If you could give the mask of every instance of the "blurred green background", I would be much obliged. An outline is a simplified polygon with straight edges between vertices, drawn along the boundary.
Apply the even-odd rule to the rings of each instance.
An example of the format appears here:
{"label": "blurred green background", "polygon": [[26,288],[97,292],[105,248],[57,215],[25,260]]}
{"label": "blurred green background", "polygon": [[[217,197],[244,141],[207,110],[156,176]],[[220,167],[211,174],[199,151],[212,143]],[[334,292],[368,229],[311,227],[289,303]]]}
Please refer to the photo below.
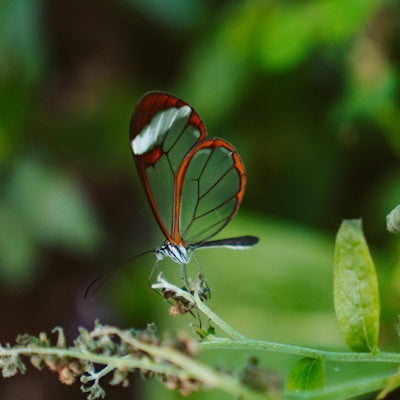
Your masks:
{"label": "blurred green background", "polygon": [[[82,298],[87,285],[104,271],[128,257],[160,245],[163,241],[142,190],[130,152],[128,130],[131,113],[141,95],[150,90],[166,90],[190,103],[202,117],[210,136],[221,136],[236,146],[247,169],[247,187],[241,210],[221,236],[251,234],[261,237],[255,249],[237,253],[222,248],[198,253],[213,294],[209,306],[241,333],[255,338],[339,350],[345,349],[334,315],[332,295],[334,235],[342,219],[363,217],[365,233],[377,266],[382,304],[381,349],[398,350],[397,317],[400,307],[400,241],[385,231],[385,215],[400,202],[400,128],[399,87],[400,45],[400,5],[398,1],[332,0],[243,1],[181,0],[1,0],[0,11],[0,342],[12,341],[19,332],[37,333],[60,324],[73,339],[79,325],[91,328],[96,317],[103,323],[140,328],[155,320],[161,335],[176,331],[196,322],[190,315],[176,319],[168,316],[168,307],[146,284],[154,259],[148,256],[125,268],[90,301]],[[51,373],[31,370],[26,376],[0,381],[1,400],[82,399],[78,386],[63,387]],[[243,369],[250,355],[257,355],[263,368],[278,370],[283,380],[297,358],[267,353],[223,352],[202,353],[201,357],[222,368]],[[110,399],[181,399],[155,381],[143,382],[136,377],[128,390],[105,386]],[[327,383],[383,371],[388,367],[364,365],[348,367],[329,363],[326,372]],[[165,260],[160,268],[179,283],[178,267]],[[192,397],[196,399],[227,399],[220,392],[206,391]]]}

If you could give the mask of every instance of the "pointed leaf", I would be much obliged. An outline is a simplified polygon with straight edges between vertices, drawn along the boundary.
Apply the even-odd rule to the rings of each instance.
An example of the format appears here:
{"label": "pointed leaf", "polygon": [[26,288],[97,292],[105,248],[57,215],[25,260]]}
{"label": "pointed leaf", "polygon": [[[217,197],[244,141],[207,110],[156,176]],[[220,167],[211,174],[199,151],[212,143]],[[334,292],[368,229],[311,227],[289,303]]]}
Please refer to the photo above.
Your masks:
{"label": "pointed leaf", "polygon": [[378,341],[380,309],[378,286],[376,273],[373,261],[363,234],[361,220],[344,220],[341,225],[336,238],[334,265],[334,302],[337,319],[346,343],[352,351],[371,352],[376,351]]}
{"label": "pointed leaf", "polygon": [[303,391],[321,389],[324,387],[324,366],[322,358],[312,358],[306,357],[299,360],[294,366],[291,371],[287,380],[286,387],[286,391]]}

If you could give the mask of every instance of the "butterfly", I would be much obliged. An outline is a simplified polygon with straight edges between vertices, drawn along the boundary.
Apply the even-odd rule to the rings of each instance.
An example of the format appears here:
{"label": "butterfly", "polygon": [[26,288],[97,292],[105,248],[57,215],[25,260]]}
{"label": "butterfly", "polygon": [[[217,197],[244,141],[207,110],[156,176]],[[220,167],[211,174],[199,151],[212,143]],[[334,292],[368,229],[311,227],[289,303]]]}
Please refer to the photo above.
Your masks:
{"label": "butterfly", "polygon": [[145,94],[136,105],[131,119],[130,130],[130,144],[137,170],[150,206],[160,229],[165,237],[165,242],[154,251],[156,263],[166,257],[181,265],[181,276],[187,289],[185,264],[188,264],[195,250],[214,247],[224,247],[232,249],[247,249],[259,242],[257,237],[251,236],[244,236],[226,239],[210,240],[225,227],[238,211],[245,190],[245,175],[244,166],[233,146],[221,138],[207,138],[205,126],[194,109],[184,101],[168,93],[154,91]]}

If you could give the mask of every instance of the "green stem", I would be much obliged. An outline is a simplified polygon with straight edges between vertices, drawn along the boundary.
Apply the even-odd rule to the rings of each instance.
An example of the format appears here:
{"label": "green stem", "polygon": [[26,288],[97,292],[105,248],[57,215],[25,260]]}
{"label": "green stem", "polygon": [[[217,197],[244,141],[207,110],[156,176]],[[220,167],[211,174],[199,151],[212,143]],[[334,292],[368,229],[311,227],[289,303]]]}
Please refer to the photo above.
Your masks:
{"label": "green stem", "polygon": [[167,281],[163,279],[161,273],[158,278],[156,283],[152,285],[152,289],[161,289],[168,290],[172,291],[176,293],[177,297],[183,298],[193,304],[218,326],[226,333],[231,337],[238,340],[244,340],[247,338],[235,330],[230,326],[216,314],[205,305],[201,300],[196,292],[194,296],[186,291],[181,289],[176,286],[171,284]]}
{"label": "green stem", "polygon": [[197,293],[193,295],[164,280],[160,274],[156,284],[151,285],[155,289],[164,289],[174,291],[178,297],[182,297],[194,305],[226,333],[233,339],[221,338],[214,338],[198,344],[201,350],[225,349],[249,349],[283,353],[306,357],[321,357],[327,360],[333,361],[350,362],[377,362],[400,363],[400,353],[379,352],[375,354],[369,353],[339,352],[334,352],[304,347],[259,340],[248,339],[231,327],[203,303]]}
{"label": "green stem", "polygon": [[333,361],[350,362],[375,362],[400,363],[400,353],[381,352],[376,354],[368,353],[340,352],[336,352],[321,350],[299,346],[290,345],[258,340],[247,339],[243,340],[235,340],[222,338],[216,338],[205,342],[199,343],[198,347],[202,350],[227,349],[248,349],[291,354],[304,357],[321,357],[327,360]]}
{"label": "green stem", "polygon": [[226,333],[237,341],[246,340],[246,337],[235,330],[204,304],[200,299],[197,293],[196,293],[194,298],[197,306],[199,310],[203,312],[203,313]]}

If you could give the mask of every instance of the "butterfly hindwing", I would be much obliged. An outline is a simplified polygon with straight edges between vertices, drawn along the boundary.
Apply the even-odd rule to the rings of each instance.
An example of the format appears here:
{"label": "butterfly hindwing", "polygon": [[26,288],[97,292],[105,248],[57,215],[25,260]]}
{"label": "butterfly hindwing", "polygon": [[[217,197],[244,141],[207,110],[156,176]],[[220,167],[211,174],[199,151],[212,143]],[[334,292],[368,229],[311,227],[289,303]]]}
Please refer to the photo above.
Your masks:
{"label": "butterfly hindwing", "polygon": [[177,174],[177,196],[178,200],[174,206],[178,208],[175,214],[181,216],[175,225],[174,236],[182,239],[184,243],[191,244],[203,242],[214,236],[233,218],[239,207],[243,195],[245,183],[244,167],[236,152],[230,144],[221,139],[208,139],[196,145],[185,158]]}

